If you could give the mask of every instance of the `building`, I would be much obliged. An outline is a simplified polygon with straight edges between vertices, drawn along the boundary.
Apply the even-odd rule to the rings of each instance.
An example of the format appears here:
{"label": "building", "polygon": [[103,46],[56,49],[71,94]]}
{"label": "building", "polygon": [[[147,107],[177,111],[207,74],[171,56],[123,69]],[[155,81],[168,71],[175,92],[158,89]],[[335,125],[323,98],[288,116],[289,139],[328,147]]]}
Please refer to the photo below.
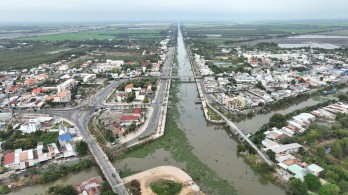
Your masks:
{"label": "building", "polygon": [[34,166],[52,159],[52,157],[47,153],[43,152],[43,144],[38,144],[36,149],[31,149],[27,150],[17,149],[15,151],[7,153],[4,158],[4,166],[10,169],[17,170],[26,170],[26,168]]}
{"label": "building", "polygon": [[136,123],[134,124],[138,125],[140,124],[139,117],[140,116],[121,116],[120,122],[121,120],[121,126],[129,126],[133,123]]}
{"label": "building", "polygon": [[279,147],[271,148],[271,150],[277,154],[280,153],[287,153],[298,152],[299,149],[303,147],[303,146],[297,143],[292,143],[290,144],[280,145]]}
{"label": "building", "polygon": [[72,135],[68,133],[68,134],[59,135],[58,139],[60,144],[60,145],[64,145],[72,140]]}
{"label": "building", "polygon": [[53,97],[53,102],[57,102],[66,103],[71,101],[71,92],[67,90],[63,91],[62,91],[58,93],[54,96]]}
{"label": "building", "polygon": [[316,176],[319,176],[320,172],[324,171],[325,170],[321,167],[315,164],[312,164],[306,167],[306,168],[308,172]]}
{"label": "building", "polygon": [[64,64],[60,66],[59,66],[58,70],[61,72],[65,72],[65,71],[69,70],[69,69],[68,65]]}
{"label": "building", "polygon": [[29,122],[25,123],[21,125],[19,130],[23,133],[32,133],[37,131],[40,130],[41,126],[41,124],[40,120],[34,119],[29,119]]}
{"label": "building", "polygon": [[125,92],[128,93],[132,92],[133,88],[134,87],[132,83],[130,84],[128,84],[125,88]]}
{"label": "building", "polygon": [[76,86],[76,81],[73,79],[69,79],[65,81],[57,86],[58,93],[59,92],[66,90],[70,90]]}
{"label": "building", "polygon": [[100,195],[101,193],[101,185],[103,182],[103,180],[101,176],[97,176],[97,177],[92,178],[86,181],[80,183],[74,186],[78,193],[85,195]]}

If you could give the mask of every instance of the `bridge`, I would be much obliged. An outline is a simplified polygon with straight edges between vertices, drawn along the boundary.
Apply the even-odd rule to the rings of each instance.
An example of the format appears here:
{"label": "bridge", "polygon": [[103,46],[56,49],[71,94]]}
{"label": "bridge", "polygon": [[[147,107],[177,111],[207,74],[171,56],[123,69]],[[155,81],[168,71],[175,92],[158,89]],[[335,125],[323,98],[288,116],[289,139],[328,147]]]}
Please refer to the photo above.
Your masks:
{"label": "bridge", "polygon": [[195,80],[198,79],[202,79],[202,76],[197,76],[191,75],[193,76],[163,76],[159,78],[162,80],[168,80],[166,79],[179,80],[180,82],[181,83],[195,83]]}
{"label": "bridge", "polygon": [[253,148],[254,148],[258,155],[269,165],[273,165],[273,162],[263,153],[262,152],[242,131],[231,121],[223,114],[216,109],[212,106],[211,106],[209,102],[207,100],[207,105],[222,118],[226,121],[226,123],[229,127],[232,132],[238,133],[239,136],[245,141]]}
{"label": "bridge", "polygon": [[174,79],[174,80],[178,79],[182,80],[181,79],[187,80],[189,79],[193,80],[197,79],[201,79],[204,77],[200,76],[190,75],[188,76],[161,76],[160,78],[164,80],[169,79]]}

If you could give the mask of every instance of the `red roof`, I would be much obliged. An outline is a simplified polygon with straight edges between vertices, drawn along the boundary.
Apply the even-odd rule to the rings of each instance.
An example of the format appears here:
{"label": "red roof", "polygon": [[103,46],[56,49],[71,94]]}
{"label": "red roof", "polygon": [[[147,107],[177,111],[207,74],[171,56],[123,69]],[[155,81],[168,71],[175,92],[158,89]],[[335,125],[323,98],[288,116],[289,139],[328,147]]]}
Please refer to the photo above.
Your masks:
{"label": "red roof", "polygon": [[137,121],[139,117],[137,116],[121,116],[121,121]]}
{"label": "red roof", "polygon": [[4,158],[4,165],[8,165],[14,163],[14,154],[16,153],[12,152],[9,152],[11,153],[7,153]]}
{"label": "red roof", "polygon": [[133,114],[135,114],[140,115],[142,111],[141,110],[140,108],[136,108],[133,112]]}
{"label": "red roof", "polygon": [[150,62],[150,60],[146,60],[144,64],[143,63],[143,67],[146,67]]}
{"label": "red roof", "polygon": [[45,89],[41,88],[36,88],[32,90],[32,93],[39,94],[37,93],[45,92]]}
{"label": "red roof", "polygon": [[129,84],[124,88],[126,89],[131,88],[132,89],[133,88],[133,84],[131,84],[133,83]]}

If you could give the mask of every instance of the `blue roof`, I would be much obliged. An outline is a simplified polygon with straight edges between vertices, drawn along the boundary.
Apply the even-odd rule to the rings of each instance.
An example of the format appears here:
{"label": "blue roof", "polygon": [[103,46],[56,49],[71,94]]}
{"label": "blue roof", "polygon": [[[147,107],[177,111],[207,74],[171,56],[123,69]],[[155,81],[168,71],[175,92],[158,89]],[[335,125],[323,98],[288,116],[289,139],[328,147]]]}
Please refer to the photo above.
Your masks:
{"label": "blue roof", "polygon": [[61,135],[58,137],[59,141],[67,141],[71,140],[72,137],[71,134],[65,134]]}

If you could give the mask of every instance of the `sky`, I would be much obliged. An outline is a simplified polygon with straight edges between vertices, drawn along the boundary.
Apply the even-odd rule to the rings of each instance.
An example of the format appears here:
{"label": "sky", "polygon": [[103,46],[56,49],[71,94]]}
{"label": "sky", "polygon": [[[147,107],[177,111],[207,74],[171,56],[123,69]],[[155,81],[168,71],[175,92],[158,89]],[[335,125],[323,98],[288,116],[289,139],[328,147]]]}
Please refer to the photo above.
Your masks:
{"label": "sky", "polygon": [[230,21],[239,20],[302,20],[325,19],[348,19],[348,0],[0,0],[0,22],[80,22],[103,21],[107,22],[112,21],[195,21],[218,20],[226,20]]}

